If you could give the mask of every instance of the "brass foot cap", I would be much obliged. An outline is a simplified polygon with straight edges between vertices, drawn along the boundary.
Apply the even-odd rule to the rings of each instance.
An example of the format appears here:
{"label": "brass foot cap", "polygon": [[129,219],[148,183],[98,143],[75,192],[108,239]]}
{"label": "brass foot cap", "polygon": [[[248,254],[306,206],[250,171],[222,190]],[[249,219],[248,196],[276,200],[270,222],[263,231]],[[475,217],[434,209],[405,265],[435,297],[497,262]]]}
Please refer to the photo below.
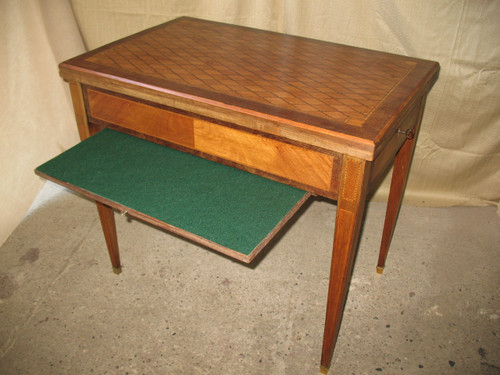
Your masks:
{"label": "brass foot cap", "polygon": [[119,274],[123,271],[122,270],[121,266],[119,267],[113,267],[113,272],[118,275]]}
{"label": "brass foot cap", "polygon": [[376,269],[378,274],[382,274],[384,269],[384,267],[378,267],[377,265]]}
{"label": "brass foot cap", "polygon": [[320,372],[323,374],[327,374],[329,370],[329,369],[323,366],[320,366]]}

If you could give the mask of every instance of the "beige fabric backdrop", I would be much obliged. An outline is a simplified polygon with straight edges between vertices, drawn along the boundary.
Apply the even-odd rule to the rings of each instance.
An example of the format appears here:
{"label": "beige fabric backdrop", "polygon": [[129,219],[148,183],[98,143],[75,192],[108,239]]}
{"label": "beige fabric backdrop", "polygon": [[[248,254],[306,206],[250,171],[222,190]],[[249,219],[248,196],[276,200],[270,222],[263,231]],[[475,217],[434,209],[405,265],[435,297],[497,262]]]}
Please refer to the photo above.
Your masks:
{"label": "beige fabric backdrop", "polygon": [[65,84],[58,76],[57,63],[83,51],[83,44],[76,25],[69,2],[65,0],[42,0],[22,1],[0,0],[0,128],[0,243],[1,245],[23,217],[42,186],[44,182],[33,174],[34,168],[45,160],[54,156],[78,141],[78,135],[74,123],[69,94]]}
{"label": "beige fabric backdrop", "polygon": [[[47,158],[76,142],[76,131],[64,85],[57,75],[57,63],[81,50],[80,35],[74,23],[75,17],[86,47],[91,49],[132,33],[183,15],[191,16],[298,35],[434,60],[441,64],[441,74],[429,97],[406,195],[406,204],[445,206],[497,204],[500,199],[500,36],[500,2],[495,0],[454,1],[450,0],[423,0],[416,2],[392,0],[313,0],[141,0],[60,0],[42,1],[29,2],[14,1],[0,2],[1,26],[2,70],[7,62],[7,74],[2,74],[1,97],[7,116],[2,116],[0,124],[1,196],[0,243],[21,218],[41,185],[41,181],[33,175],[32,169]],[[385,199],[389,182],[386,178],[374,199]]]}

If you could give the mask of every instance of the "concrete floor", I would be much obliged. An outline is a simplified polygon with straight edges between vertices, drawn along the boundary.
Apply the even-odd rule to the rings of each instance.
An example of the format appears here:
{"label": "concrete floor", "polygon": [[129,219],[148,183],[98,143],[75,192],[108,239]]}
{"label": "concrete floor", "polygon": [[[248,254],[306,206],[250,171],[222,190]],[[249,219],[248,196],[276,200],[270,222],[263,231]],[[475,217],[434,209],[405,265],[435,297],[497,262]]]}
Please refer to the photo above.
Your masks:
{"label": "concrete floor", "polygon": [[[118,276],[112,273],[94,203],[48,182],[32,210],[0,250],[0,374],[242,374],[291,375],[318,374],[335,209],[335,203],[313,199],[256,265],[249,267],[145,224],[116,216],[124,271]],[[338,342],[329,374],[500,374],[500,257],[500,219],[494,207],[470,208],[429,208],[403,207],[384,274],[378,275],[375,270],[385,205],[370,202]]]}

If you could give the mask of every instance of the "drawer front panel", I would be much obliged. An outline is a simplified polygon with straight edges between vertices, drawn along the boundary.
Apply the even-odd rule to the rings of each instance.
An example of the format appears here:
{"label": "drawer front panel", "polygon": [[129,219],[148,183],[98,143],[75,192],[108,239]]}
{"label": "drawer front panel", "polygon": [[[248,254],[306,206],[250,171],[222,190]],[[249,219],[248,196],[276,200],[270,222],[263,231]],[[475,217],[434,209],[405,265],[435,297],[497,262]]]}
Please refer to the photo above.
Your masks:
{"label": "drawer front panel", "polygon": [[195,146],[197,150],[253,168],[294,181],[321,189],[326,191],[330,191],[333,167],[333,156],[285,143],[258,135],[196,119],[194,123],[195,135]]}
{"label": "drawer front panel", "polygon": [[175,143],[190,148],[194,147],[193,119],[176,113],[170,112],[160,108],[109,94],[88,88],[87,92],[88,108],[90,117],[99,120],[126,128],[150,136]]}
{"label": "drawer front panel", "polygon": [[88,88],[87,93],[87,104],[90,118],[119,126],[162,140],[170,142],[241,165],[252,172],[257,173],[261,172],[327,192],[335,192],[336,188],[332,182],[332,175],[335,160],[334,156],[229,127],[172,112],[165,109],[111,94]]}

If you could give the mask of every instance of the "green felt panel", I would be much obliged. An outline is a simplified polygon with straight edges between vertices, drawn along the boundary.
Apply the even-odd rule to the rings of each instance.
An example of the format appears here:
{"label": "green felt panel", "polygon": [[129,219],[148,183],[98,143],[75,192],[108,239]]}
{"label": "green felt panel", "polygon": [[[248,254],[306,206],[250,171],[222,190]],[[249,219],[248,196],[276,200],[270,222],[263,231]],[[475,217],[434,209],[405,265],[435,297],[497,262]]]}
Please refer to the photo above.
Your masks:
{"label": "green felt panel", "polygon": [[65,182],[202,237],[243,254],[248,255],[297,203],[307,192],[192,155],[109,129],[105,129],[37,168],[37,170],[58,180]]}

